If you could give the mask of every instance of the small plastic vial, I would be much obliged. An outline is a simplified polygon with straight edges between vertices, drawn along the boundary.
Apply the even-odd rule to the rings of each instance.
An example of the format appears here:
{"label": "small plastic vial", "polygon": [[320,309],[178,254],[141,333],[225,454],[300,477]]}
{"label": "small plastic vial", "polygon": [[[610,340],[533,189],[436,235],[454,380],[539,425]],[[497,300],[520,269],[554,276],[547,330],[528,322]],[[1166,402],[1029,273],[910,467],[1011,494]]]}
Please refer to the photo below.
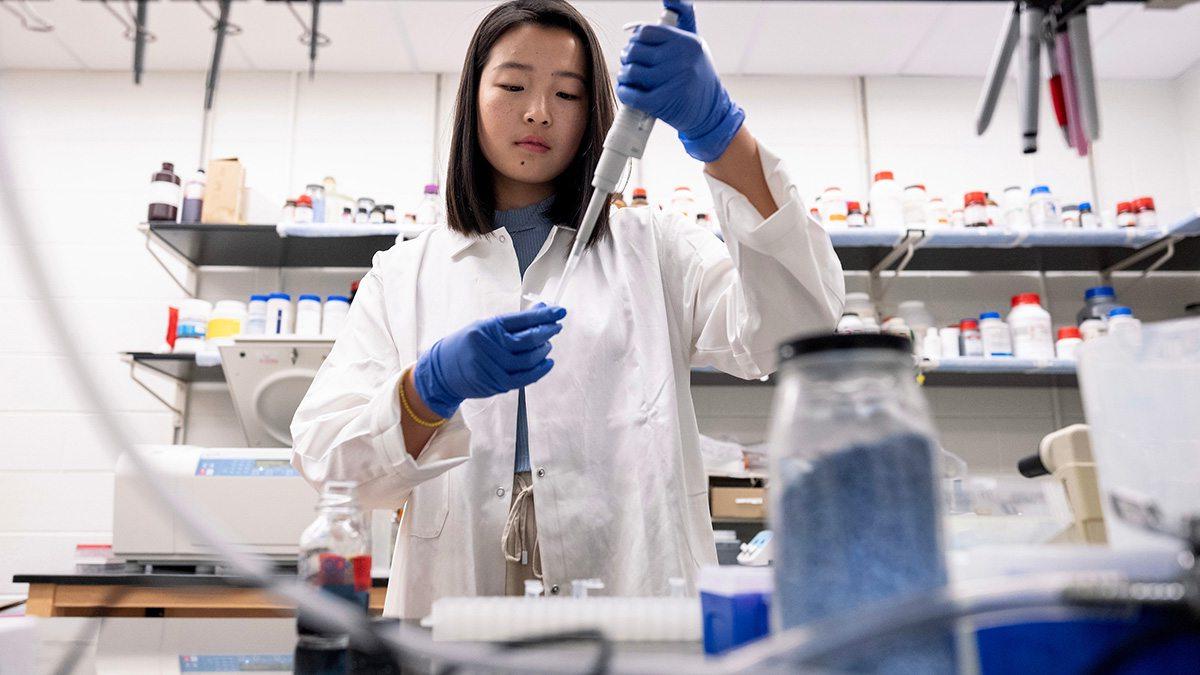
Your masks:
{"label": "small plastic vial", "polygon": [[1138,228],[1147,229],[1154,229],[1158,227],[1157,216],[1154,201],[1151,197],[1141,197],[1132,202],[1136,213],[1136,223]]}
{"label": "small plastic vial", "polygon": [[1092,206],[1090,202],[1081,202],[1079,205],[1080,227],[1084,229],[1098,229],[1100,225],[1099,219],[1093,211]]}
{"label": "small plastic vial", "polygon": [[866,226],[866,220],[861,208],[861,204],[856,201],[851,201],[847,203],[848,211],[846,219],[846,226],[854,228]]}

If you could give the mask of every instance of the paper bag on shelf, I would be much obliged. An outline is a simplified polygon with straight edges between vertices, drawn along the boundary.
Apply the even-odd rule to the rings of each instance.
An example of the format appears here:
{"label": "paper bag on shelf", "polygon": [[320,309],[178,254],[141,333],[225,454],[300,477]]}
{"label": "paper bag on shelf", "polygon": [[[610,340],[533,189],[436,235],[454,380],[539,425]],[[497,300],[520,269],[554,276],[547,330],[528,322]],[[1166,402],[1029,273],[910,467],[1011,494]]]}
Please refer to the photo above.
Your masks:
{"label": "paper bag on shelf", "polygon": [[242,208],[245,173],[244,167],[237,158],[211,159],[206,170],[207,178],[201,217],[201,222],[206,224],[223,223],[242,223]]}

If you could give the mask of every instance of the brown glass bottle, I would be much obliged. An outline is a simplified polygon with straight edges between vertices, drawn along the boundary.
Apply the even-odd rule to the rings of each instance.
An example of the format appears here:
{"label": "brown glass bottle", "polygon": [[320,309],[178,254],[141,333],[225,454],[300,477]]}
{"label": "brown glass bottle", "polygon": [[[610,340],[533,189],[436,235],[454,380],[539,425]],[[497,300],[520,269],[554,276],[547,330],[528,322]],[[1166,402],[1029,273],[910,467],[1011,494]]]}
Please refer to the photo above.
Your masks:
{"label": "brown glass bottle", "polygon": [[174,172],[172,163],[164,162],[161,170],[152,175],[147,221],[152,222],[173,222],[177,221],[181,194],[181,180]]}

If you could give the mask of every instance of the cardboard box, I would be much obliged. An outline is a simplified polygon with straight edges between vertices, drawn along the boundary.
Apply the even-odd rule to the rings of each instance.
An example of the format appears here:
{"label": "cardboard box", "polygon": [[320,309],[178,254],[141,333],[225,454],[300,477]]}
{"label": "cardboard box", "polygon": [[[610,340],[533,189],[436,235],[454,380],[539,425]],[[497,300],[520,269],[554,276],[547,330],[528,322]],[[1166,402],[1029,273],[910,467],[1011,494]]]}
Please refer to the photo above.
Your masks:
{"label": "cardboard box", "polygon": [[766,516],[766,489],[758,487],[751,488],[731,487],[713,487],[710,492],[711,496],[711,515],[713,519],[720,520],[724,519],[741,520],[764,520]]}
{"label": "cardboard box", "polygon": [[244,167],[237,158],[212,159],[208,164],[206,172],[206,184],[201,219],[201,223],[212,224],[245,223],[242,219],[242,210],[245,175]]}

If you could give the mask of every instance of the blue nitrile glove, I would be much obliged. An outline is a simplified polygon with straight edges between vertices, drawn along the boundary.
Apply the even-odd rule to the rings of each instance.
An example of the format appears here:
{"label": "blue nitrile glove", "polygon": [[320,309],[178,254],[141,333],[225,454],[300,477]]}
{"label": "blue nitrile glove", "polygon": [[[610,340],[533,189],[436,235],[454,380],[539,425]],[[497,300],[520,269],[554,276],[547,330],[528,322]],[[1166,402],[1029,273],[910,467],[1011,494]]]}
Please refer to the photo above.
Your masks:
{"label": "blue nitrile glove", "polygon": [[622,53],[622,67],[618,76],[618,96],[622,103],[650,114],[675,128],[688,154],[704,163],[714,161],[722,155],[742,125],[746,114],[729,96],[719,79],[705,44],[696,34],[695,14],[691,3],[684,0],[663,0],[663,6],[679,14],[678,26],[643,25],[633,35]]}
{"label": "blue nitrile glove", "polygon": [[423,402],[441,418],[450,418],[464,400],[470,398],[484,398],[523,387],[537,381],[551,370],[554,362],[546,357],[551,348],[548,340],[562,330],[559,322],[566,314],[566,309],[539,304],[527,310],[478,321],[438,341],[418,359],[413,371],[414,385]]}

